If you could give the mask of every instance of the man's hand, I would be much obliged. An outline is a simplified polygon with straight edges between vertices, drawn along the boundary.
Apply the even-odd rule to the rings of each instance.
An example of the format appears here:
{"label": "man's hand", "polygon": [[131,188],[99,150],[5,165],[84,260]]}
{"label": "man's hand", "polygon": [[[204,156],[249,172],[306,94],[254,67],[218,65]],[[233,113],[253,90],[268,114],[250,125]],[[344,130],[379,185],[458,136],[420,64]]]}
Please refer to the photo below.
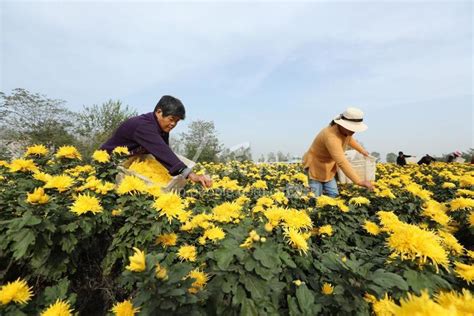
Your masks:
{"label": "man's hand", "polygon": [[360,153],[366,157],[369,157],[369,153],[365,150],[364,150]]}
{"label": "man's hand", "polygon": [[188,179],[195,183],[200,183],[203,187],[208,188],[210,188],[212,185],[212,180],[209,176],[205,175],[198,175],[193,172],[192,172],[188,175]]}
{"label": "man's hand", "polygon": [[373,184],[369,181],[361,181],[357,184],[360,186],[366,187],[369,191],[373,191],[374,189],[374,188]]}

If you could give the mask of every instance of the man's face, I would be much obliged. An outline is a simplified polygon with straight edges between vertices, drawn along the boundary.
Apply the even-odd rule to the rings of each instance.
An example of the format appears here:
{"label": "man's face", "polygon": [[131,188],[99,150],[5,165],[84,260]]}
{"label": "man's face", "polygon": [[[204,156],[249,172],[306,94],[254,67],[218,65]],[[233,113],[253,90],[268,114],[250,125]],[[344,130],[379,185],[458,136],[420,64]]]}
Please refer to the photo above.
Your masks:
{"label": "man's face", "polygon": [[172,115],[167,116],[163,116],[162,110],[158,109],[155,113],[159,123],[160,127],[164,132],[168,133],[177,125],[180,120],[180,118],[176,116]]}
{"label": "man's face", "polygon": [[345,128],[340,125],[338,125],[338,128],[341,134],[347,137],[350,136],[351,136],[355,133],[354,132],[349,130]]}

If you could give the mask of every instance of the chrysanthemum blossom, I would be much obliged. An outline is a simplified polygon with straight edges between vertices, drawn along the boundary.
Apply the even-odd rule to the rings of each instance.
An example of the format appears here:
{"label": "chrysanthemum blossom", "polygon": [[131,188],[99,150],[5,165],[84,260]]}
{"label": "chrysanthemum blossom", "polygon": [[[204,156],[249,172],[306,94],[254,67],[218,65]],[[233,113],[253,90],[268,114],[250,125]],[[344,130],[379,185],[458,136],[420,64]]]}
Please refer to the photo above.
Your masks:
{"label": "chrysanthemum blossom", "polygon": [[77,149],[73,146],[61,146],[57,151],[55,155],[56,158],[74,159],[78,159],[81,160],[81,155]]}
{"label": "chrysanthemum blossom", "polygon": [[195,246],[188,245],[184,245],[180,247],[178,251],[178,258],[182,261],[186,261],[195,262],[196,260],[197,255],[197,251]]}
{"label": "chrysanthemum blossom", "polygon": [[125,268],[128,270],[134,272],[143,272],[146,268],[146,259],[145,252],[135,247],[133,247],[134,253],[132,256],[129,256],[130,264]]}
{"label": "chrysanthemum blossom", "polygon": [[75,199],[73,204],[70,208],[71,211],[77,215],[81,215],[90,212],[94,214],[101,213],[103,210],[102,205],[101,207],[100,202],[96,197],[89,195],[88,193],[86,194],[79,194]]}
{"label": "chrysanthemum blossom", "polygon": [[93,160],[98,162],[101,163],[105,163],[110,162],[110,156],[107,151],[103,150],[97,150],[93,153],[92,158]]}
{"label": "chrysanthemum blossom", "polygon": [[34,145],[29,147],[28,147],[24,155],[25,156],[43,156],[47,155],[48,151],[48,149],[43,145]]}
{"label": "chrysanthemum blossom", "polygon": [[8,283],[0,287],[0,305],[6,305],[10,303],[10,302],[14,302],[20,304],[26,304],[30,300],[33,295],[32,290],[24,280],[18,279],[16,281]]}
{"label": "chrysanthemum blossom", "polygon": [[116,316],[133,316],[137,314],[140,310],[140,308],[138,307],[134,307],[132,302],[129,300],[128,300],[121,302],[117,303],[113,306],[111,310],[114,314]]}
{"label": "chrysanthemum blossom", "polygon": [[72,316],[73,311],[69,303],[69,302],[58,299],[57,299],[55,303],[51,304],[43,311],[42,310],[41,316]]}

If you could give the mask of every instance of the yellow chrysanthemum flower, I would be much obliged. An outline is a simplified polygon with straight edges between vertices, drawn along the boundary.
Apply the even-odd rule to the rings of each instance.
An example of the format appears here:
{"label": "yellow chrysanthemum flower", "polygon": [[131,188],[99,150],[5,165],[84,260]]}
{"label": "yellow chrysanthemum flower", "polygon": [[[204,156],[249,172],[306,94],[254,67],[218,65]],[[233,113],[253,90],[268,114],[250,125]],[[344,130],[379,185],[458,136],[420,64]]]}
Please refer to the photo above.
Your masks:
{"label": "yellow chrysanthemum flower", "polygon": [[180,247],[178,251],[178,258],[182,261],[186,261],[195,262],[196,260],[197,252],[196,247],[189,245],[184,245]]}
{"label": "yellow chrysanthemum flower", "polygon": [[120,195],[131,194],[135,194],[146,193],[147,189],[147,185],[140,179],[134,176],[128,175],[126,175],[122,180],[119,185],[117,189],[117,193]]}
{"label": "yellow chrysanthemum flower", "polygon": [[332,236],[333,234],[333,229],[331,225],[325,225],[318,228],[318,233],[319,235],[323,235]]}
{"label": "yellow chrysanthemum flower", "polygon": [[55,189],[60,193],[65,191],[69,189],[74,183],[74,179],[69,176],[65,175],[60,175],[56,176],[51,176],[44,186],[44,188]]}
{"label": "yellow chrysanthemum flower", "polygon": [[464,198],[460,197],[462,198],[458,198],[451,200],[450,204],[451,208],[451,211],[456,211],[465,209],[466,210],[470,210],[474,208],[474,199],[468,198]]}
{"label": "yellow chrysanthemum flower", "polygon": [[288,227],[284,229],[284,235],[286,238],[289,245],[294,248],[300,251],[300,255],[302,251],[305,255],[309,249],[309,247],[304,234],[301,233],[297,230],[293,228]]}
{"label": "yellow chrysanthemum flower", "polygon": [[173,218],[180,220],[179,217],[182,212],[184,212],[184,205],[183,201],[179,195],[171,193],[167,193],[160,196],[158,198],[154,203],[153,206],[158,212],[160,217],[165,215],[168,220],[170,224]]}
{"label": "yellow chrysanthemum flower", "polygon": [[114,305],[111,310],[114,314],[116,316],[133,316],[139,312],[140,308],[139,307],[135,308],[130,300],[126,300],[126,301],[121,302]]}
{"label": "yellow chrysanthemum flower", "polygon": [[75,199],[73,204],[70,208],[71,211],[77,215],[81,215],[90,212],[94,214],[100,213],[104,210],[100,204],[99,200],[95,197],[91,196],[88,194],[79,194]]}
{"label": "yellow chrysanthemum flower", "polygon": [[474,211],[471,211],[468,217],[469,225],[474,227]]}
{"label": "yellow chrysanthemum flower", "polygon": [[92,158],[92,159],[100,163],[105,163],[110,162],[110,156],[106,150],[97,150],[93,153]]}
{"label": "yellow chrysanthemum flower", "polygon": [[329,283],[324,283],[322,287],[321,292],[325,295],[331,295],[333,293],[334,289],[334,287]]}
{"label": "yellow chrysanthemum flower", "polygon": [[162,280],[167,280],[168,278],[168,272],[166,268],[167,267],[162,267],[158,262],[155,267],[155,277]]}
{"label": "yellow chrysanthemum flower", "polygon": [[13,301],[13,302],[21,304],[26,304],[31,298],[33,294],[32,292],[32,288],[28,286],[25,280],[17,279],[16,281],[7,283],[7,284],[0,287],[0,305],[4,305],[8,304]]}
{"label": "yellow chrysanthemum flower", "polygon": [[72,316],[73,311],[69,303],[70,302],[59,300],[61,299],[57,299],[55,303],[49,305],[45,310],[41,312],[41,316]]}
{"label": "yellow chrysanthemum flower", "polygon": [[39,171],[34,173],[33,178],[42,182],[47,183],[52,177],[52,176],[43,172],[39,172]]}
{"label": "yellow chrysanthemum flower", "polygon": [[232,203],[226,202],[224,203],[214,207],[212,211],[213,217],[214,220],[223,223],[227,223],[232,221],[240,217],[241,215],[241,210],[242,208],[241,204],[237,203],[238,202]]}
{"label": "yellow chrysanthemum flower", "polygon": [[364,197],[354,197],[349,200],[349,204],[352,204],[357,206],[366,205],[370,205],[370,200]]}
{"label": "yellow chrysanthemum flower", "polygon": [[168,247],[175,246],[177,243],[178,236],[174,233],[171,233],[167,234],[163,234],[159,235],[156,239],[156,244],[162,245],[164,247]]}
{"label": "yellow chrysanthemum flower", "polygon": [[474,281],[474,265],[469,265],[458,262],[455,262],[455,271],[458,276],[464,280],[469,284],[473,283]]}
{"label": "yellow chrysanthemum flower", "polygon": [[462,289],[462,293],[458,293],[453,291],[449,292],[442,292],[435,296],[436,302],[446,309],[450,309],[454,306],[459,315],[474,315],[474,298],[469,290]]}
{"label": "yellow chrysanthemum flower", "polygon": [[368,233],[375,236],[379,234],[380,233],[380,229],[376,223],[366,220],[363,227]]}
{"label": "yellow chrysanthemum flower", "polygon": [[28,147],[24,155],[25,156],[44,156],[48,154],[48,149],[43,145],[35,145]]}
{"label": "yellow chrysanthemum flower", "polygon": [[287,199],[284,192],[277,191],[279,192],[275,192],[271,197],[274,201],[282,205],[287,205],[288,203],[288,197]]}
{"label": "yellow chrysanthemum flower", "polygon": [[434,200],[430,200],[426,202],[425,201],[423,208],[423,215],[428,217],[435,221],[436,222],[444,226],[448,226],[448,225],[451,220],[451,218],[446,214],[447,208],[446,206]]}
{"label": "yellow chrysanthemum flower", "polygon": [[[372,308],[376,316],[391,316],[395,315],[396,312],[398,307],[392,299],[386,294],[385,294],[384,298],[380,300],[375,300],[372,304]],[[367,299],[371,299],[369,296]]]}
{"label": "yellow chrysanthemum flower", "polygon": [[205,230],[204,233],[203,237],[204,237],[214,242],[216,242],[225,238],[225,233],[223,229],[219,227],[213,227]]}
{"label": "yellow chrysanthemum flower", "polygon": [[133,246],[134,254],[135,255],[129,256],[130,264],[125,268],[128,270],[134,272],[141,272],[145,271],[146,267],[146,259],[145,252]]}
{"label": "yellow chrysanthemum flower", "polygon": [[192,293],[196,293],[201,290],[206,284],[208,280],[208,275],[198,269],[194,269],[196,270],[193,270],[188,274],[186,278],[191,278],[196,280],[192,283],[191,288],[188,289],[188,292]]}
{"label": "yellow chrysanthemum flower", "polygon": [[46,204],[49,200],[49,196],[46,194],[45,193],[43,188],[37,188],[32,192],[34,193],[27,193],[27,202],[31,204]]}
{"label": "yellow chrysanthemum flower", "polygon": [[314,226],[313,225],[312,221],[309,215],[304,211],[299,211],[295,209],[289,209],[282,213],[282,217],[283,225],[291,228],[299,230],[306,229],[310,229]]}
{"label": "yellow chrysanthemum flower", "polygon": [[419,184],[415,183],[410,183],[405,189],[412,194],[420,198],[425,201],[430,200],[433,193],[429,191],[423,189]]}
{"label": "yellow chrysanthemum flower", "polygon": [[422,291],[421,295],[417,296],[410,293],[407,294],[407,298],[402,298],[400,301],[400,306],[396,310],[395,315],[405,316],[420,315],[440,315],[453,316],[457,315],[456,311],[449,308],[445,308],[437,303],[431,299],[426,291]]}
{"label": "yellow chrysanthemum flower", "polygon": [[267,183],[263,180],[258,180],[254,182],[251,187],[257,189],[268,189]]}
{"label": "yellow chrysanthemum flower", "polygon": [[446,246],[446,248],[451,250],[453,252],[452,253],[460,255],[464,252],[464,248],[453,235],[447,232],[443,231],[439,230],[441,231],[438,231],[438,235],[442,238],[442,244]]}
{"label": "yellow chrysanthemum flower", "polygon": [[449,182],[445,182],[442,184],[442,188],[448,189],[452,189],[456,188],[456,184]]}
{"label": "yellow chrysanthemum flower", "polygon": [[57,151],[55,155],[56,158],[76,159],[82,160],[80,159],[82,159],[81,155],[77,149],[73,146],[61,146]]}
{"label": "yellow chrysanthemum flower", "polygon": [[392,231],[387,239],[387,243],[393,252],[391,256],[393,258],[398,257],[402,260],[407,260],[417,261],[420,265],[424,265],[430,260],[434,265],[437,270],[439,265],[447,268],[449,264],[448,254],[441,245],[441,238],[432,232],[430,231],[424,230],[414,225],[399,222],[398,227],[392,227]]}
{"label": "yellow chrysanthemum flower", "polygon": [[123,146],[119,146],[115,148],[112,152],[114,154],[127,156],[131,154],[130,153],[127,147]]}
{"label": "yellow chrysanthemum flower", "polygon": [[32,159],[15,159],[7,166],[10,170],[10,172],[37,172],[40,170],[39,169]]}

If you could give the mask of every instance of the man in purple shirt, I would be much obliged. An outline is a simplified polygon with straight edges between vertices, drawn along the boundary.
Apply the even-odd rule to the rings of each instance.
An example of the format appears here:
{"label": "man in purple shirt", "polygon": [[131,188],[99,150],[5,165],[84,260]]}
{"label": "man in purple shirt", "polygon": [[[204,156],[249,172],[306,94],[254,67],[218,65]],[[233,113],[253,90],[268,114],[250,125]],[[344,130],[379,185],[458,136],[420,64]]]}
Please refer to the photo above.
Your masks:
{"label": "man in purple shirt", "polygon": [[174,153],[169,146],[169,132],[177,125],[180,120],[184,120],[185,116],[185,107],[179,99],[165,95],[160,99],[153,112],[130,118],[122,123],[117,129],[111,138],[102,145],[101,149],[111,152],[117,147],[122,146],[127,147],[131,154],[151,154],[167,169],[172,176],[180,175],[196,183],[200,183],[205,187],[209,187],[213,184],[209,178],[203,175],[197,175],[180,160]]}

